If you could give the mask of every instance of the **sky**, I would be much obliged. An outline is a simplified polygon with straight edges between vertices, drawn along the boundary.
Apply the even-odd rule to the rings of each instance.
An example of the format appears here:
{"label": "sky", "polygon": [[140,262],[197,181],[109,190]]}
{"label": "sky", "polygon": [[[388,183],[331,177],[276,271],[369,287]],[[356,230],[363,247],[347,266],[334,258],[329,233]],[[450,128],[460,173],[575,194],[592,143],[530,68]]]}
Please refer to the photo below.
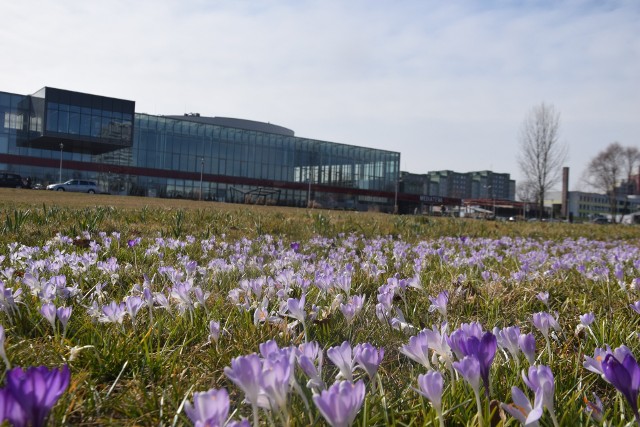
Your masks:
{"label": "sky", "polygon": [[163,115],[197,112],[204,116],[233,117],[272,123],[294,130],[296,136],[401,152],[401,170],[416,173],[447,169],[462,172],[486,170],[510,174],[517,182],[523,179],[517,160],[520,150],[520,130],[527,115],[539,104],[552,105],[560,114],[560,142],[568,146],[571,190],[583,189],[581,177],[588,162],[614,140],[625,146],[640,146],[640,0],[226,0],[23,0],[0,2],[0,91],[29,95],[46,86],[136,101],[136,112]]}

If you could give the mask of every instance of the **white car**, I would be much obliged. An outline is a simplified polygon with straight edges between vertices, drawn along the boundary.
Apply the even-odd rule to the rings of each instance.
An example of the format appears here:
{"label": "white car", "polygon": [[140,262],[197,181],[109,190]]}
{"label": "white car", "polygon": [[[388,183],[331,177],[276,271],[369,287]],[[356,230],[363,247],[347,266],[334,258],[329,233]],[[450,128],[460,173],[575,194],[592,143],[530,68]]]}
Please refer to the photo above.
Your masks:
{"label": "white car", "polygon": [[98,192],[97,184],[95,181],[85,180],[71,180],[61,183],[51,184],[47,186],[47,190],[59,191],[80,192],[84,192],[93,194]]}

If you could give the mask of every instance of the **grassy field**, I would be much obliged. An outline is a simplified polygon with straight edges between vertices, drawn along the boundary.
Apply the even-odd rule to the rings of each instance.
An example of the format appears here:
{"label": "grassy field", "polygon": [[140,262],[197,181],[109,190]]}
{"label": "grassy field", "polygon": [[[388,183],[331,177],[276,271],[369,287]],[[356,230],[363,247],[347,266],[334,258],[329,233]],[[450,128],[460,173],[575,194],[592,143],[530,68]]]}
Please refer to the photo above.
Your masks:
{"label": "grassy field", "polygon": [[[634,423],[634,409],[612,383],[582,365],[591,357],[599,370],[610,346],[620,358],[640,351],[638,334],[640,287],[640,229],[635,226],[551,223],[517,223],[239,205],[205,202],[8,189],[0,189],[0,284],[0,321],[5,331],[6,366],[70,367],[70,382],[49,414],[50,425],[193,425],[187,410],[196,393],[214,389],[228,391],[230,405],[224,419],[263,425],[336,425],[317,404],[330,386],[347,377],[364,388],[363,400],[350,396],[355,425],[461,425],[519,425],[509,411],[531,412],[511,387],[519,387],[533,406],[540,402],[540,425],[591,425],[599,414],[610,426]],[[367,345],[385,352],[373,371],[360,356],[343,366],[334,359],[338,346]],[[421,375],[437,372],[443,377],[442,412],[418,392]],[[258,364],[255,379],[261,402],[254,402],[230,369],[249,360]],[[464,364],[475,358],[487,363],[488,387],[467,381]],[[531,387],[530,369],[549,368],[553,375],[553,389],[537,393]],[[532,354],[508,346],[505,335],[516,332],[536,340]],[[424,338],[423,357],[415,356],[413,344]],[[54,311],[62,308],[72,309],[68,322]],[[595,403],[593,392],[602,400],[602,412]]]}

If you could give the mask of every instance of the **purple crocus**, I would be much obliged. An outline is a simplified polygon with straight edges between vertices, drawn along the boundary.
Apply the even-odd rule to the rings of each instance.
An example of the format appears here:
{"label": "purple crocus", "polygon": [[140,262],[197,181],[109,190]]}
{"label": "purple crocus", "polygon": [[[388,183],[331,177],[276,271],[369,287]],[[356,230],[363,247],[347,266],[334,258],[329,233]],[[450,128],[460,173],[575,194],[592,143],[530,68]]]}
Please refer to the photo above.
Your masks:
{"label": "purple crocus", "polygon": [[502,403],[501,407],[519,421],[524,426],[537,426],[538,424],[537,420],[541,417],[543,413],[542,400],[536,400],[534,406],[532,406],[529,400],[521,389],[513,385],[512,390],[512,397],[513,403],[509,404]]}
{"label": "purple crocus", "polygon": [[119,304],[113,301],[111,303],[102,307],[102,316],[98,320],[104,323],[122,323],[126,314],[126,306],[124,302]]}
{"label": "purple crocus", "polygon": [[555,317],[550,314],[546,312],[539,312],[533,314],[532,318],[532,322],[536,328],[540,331],[547,340],[549,339],[549,329],[552,328],[557,331],[561,329]]}
{"label": "purple crocus", "polygon": [[368,343],[356,345],[353,352],[355,361],[357,362],[358,366],[366,371],[372,381],[375,376],[380,364],[384,356],[384,348],[377,349],[372,345]]}
{"label": "purple crocus", "polygon": [[446,320],[447,314],[447,306],[449,298],[449,291],[441,291],[437,297],[429,297],[431,304],[429,308],[429,312],[438,311]]}
{"label": "purple crocus", "polygon": [[519,365],[519,357],[520,350],[518,341],[520,336],[520,331],[519,327],[515,326],[511,326],[505,328],[501,330],[495,326],[493,332],[496,337],[498,346],[504,350],[508,351],[518,367]]}
{"label": "purple crocus", "polygon": [[193,405],[190,401],[185,402],[184,410],[187,415],[196,427],[206,427],[223,426],[228,416],[229,410],[229,397],[225,388],[218,390],[212,388],[206,392],[196,392],[193,396]]}
{"label": "purple crocus", "polygon": [[423,365],[428,369],[431,369],[431,365],[429,359],[429,344],[426,329],[416,335],[409,338],[409,343],[400,347],[400,352],[404,354],[411,359]]}
{"label": "purple crocus", "polygon": [[640,389],[640,368],[636,360],[631,353],[626,354],[621,363],[612,353],[606,355],[602,363],[602,368],[605,378],[620,392],[621,392],[631,407],[638,424],[640,424],[640,416],[638,412],[638,405],[637,401]]}
{"label": "purple crocus", "polygon": [[0,324],[0,356],[5,364],[5,367],[7,370],[11,368],[11,365],[6,354],[5,348],[5,344],[6,338],[4,327]]}
{"label": "purple crocus", "polygon": [[262,371],[262,362],[257,354],[253,353],[249,355],[237,357],[231,360],[231,367],[224,367],[225,375],[245,393],[246,400],[251,404],[253,413],[253,422],[254,426],[259,425],[258,412],[259,403],[264,407],[265,402],[264,395],[260,382]]}
{"label": "purple crocus", "polygon": [[220,334],[220,323],[219,321],[211,320],[209,324],[209,342],[213,342],[217,344]]}
{"label": "purple crocus", "polygon": [[349,325],[352,322],[355,316],[362,310],[365,298],[363,295],[354,295],[356,296],[351,296],[346,304],[340,304],[340,309]]}
{"label": "purple crocus", "polygon": [[537,366],[529,366],[528,375],[525,375],[523,370],[522,376],[523,380],[529,389],[535,393],[535,402],[534,407],[544,406],[548,410],[555,426],[558,425],[555,414],[554,407],[554,399],[555,385],[553,373],[549,367],[544,365]]}
{"label": "purple crocus", "polygon": [[535,363],[536,355],[536,345],[535,338],[533,334],[529,333],[530,334],[521,334],[518,339],[518,343],[520,348],[525,355],[530,365],[532,365]]}
{"label": "purple crocus", "polygon": [[138,311],[143,307],[144,303],[143,299],[139,296],[128,296],[125,300],[125,304],[126,310],[134,324]]}
{"label": "purple crocus", "polygon": [[55,331],[56,308],[54,304],[52,303],[46,303],[41,306],[40,311],[40,312],[45,319],[50,323],[54,331]]}
{"label": "purple crocus", "polygon": [[475,357],[479,363],[480,374],[485,388],[485,392],[486,396],[489,396],[489,371],[497,349],[497,340],[495,335],[490,332],[486,332],[480,340],[475,336],[468,336],[466,340],[459,340],[459,348],[463,355]]}
{"label": "purple crocus", "polygon": [[306,317],[306,313],[304,308],[305,304],[305,295],[303,294],[299,299],[293,298],[289,298],[286,303],[289,315],[304,324]]}
{"label": "purple crocus", "polygon": [[13,426],[26,426],[27,422],[27,415],[23,409],[8,389],[0,389],[0,422],[8,421]]}
{"label": "purple crocus", "polygon": [[442,418],[442,404],[443,382],[443,378],[440,372],[436,371],[430,371],[425,374],[420,374],[418,377],[419,390],[416,389],[419,393],[429,400],[433,406],[440,421],[440,425],[443,426],[444,422]]}
{"label": "purple crocus", "polygon": [[260,382],[262,390],[268,399],[271,410],[279,410],[286,415],[287,411],[287,404],[292,364],[288,358],[284,357],[278,358],[274,357],[263,360],[262,372],[260,376]]}
{"label": "purple crocus", "polygon": [[352,381],[353,375],[354,361],[352,355],[352,349],[348,341],[344,341],[340,346],[330,347],[327,351],[327,357],[339,368],[340,372],[339,377],[341,376],[348,381]]}
{"label": "purple crocus", "polygon": [[603,419],[604,410],[602,401],[596,393],[593,392],[594,402],[590,402],[587,398],[583,396],[583,400],[585,404],[584,410],[596,423],[600,424]]}
{"label": "purple crocus", "polygon": [[246,400],[253,405],[258,405],[258,399],[261,394],[260,378],[262,371],[262,363],[259,356],[254,353],[249,355],[237,357],[231,360],[231,367],[224,367],[225,375],[245,393]]}
{"label": "purple crocus", "polygon": [[590,313],[586,313],[579,316],[580,323],[586,327],[590,326],[594,321],[595,319],[593,312],[588,312]]}
{"label": "purple crocus", "polygon": [[365,386],[362,380],[355,383],[348,381],[342,381],[334,383],[329,389],[323,391],[319,394],[313,396],[313,400],[316,406],[329,425],[333,427],[347,427],[352,425],[363,403],[365,394]]}
{"label": "purple crocus", "polygon": [[481,375],[480,372],[480,363],[475,356],[465,356],[462,360],[454,362],[453,366],[463,377],[470,385],[472,387],[475,397],[478,415],[479,423],[482,426],[482,408],[479,391]]}
{"label": "purple crocus", "polygon": [[19,367],[14,368],[7,372],[6,383],[6,391],[3,396],[10,394],[24,411],[27,423],[35,427],[41,427],[45,425],[45,421],[52,408],[68,387],[70,380],[70,372],[68,366],[64,365],[61,369],[55,369],[49,370],[46,366],[30,367],[26,371]]}
{"label": "purple crocus", "polygon": [[477,395],[479,392],[481,376],[480,375],[480,364],[477,358],[472,356],[467,356],[459,361],[453,362],[453,366],[463,377],[467,381],[474,391]]}
{"label": "purple crocus", "polygon": [[314,341],[300,345],[300,346],[297,352],[297,357],[298,363],[302,370],[309,378],[307,385],[307,387],[311,388],[315,391],[317,391],[324,388],[324,383],[321,376],[323,361],[323,354],[317,342]]}
{"label": "purple crocus", "polygon": [[549,296],[549,292],[539,292],[536,296],[536,298],[548,307],[549,305],[549,300],[548,302]]}
{"label": "purple crocus", "polygon": [[636,313],[640,314],[640,301],[633,302],[635,303],[630,304],[630,308],[636,312]]}

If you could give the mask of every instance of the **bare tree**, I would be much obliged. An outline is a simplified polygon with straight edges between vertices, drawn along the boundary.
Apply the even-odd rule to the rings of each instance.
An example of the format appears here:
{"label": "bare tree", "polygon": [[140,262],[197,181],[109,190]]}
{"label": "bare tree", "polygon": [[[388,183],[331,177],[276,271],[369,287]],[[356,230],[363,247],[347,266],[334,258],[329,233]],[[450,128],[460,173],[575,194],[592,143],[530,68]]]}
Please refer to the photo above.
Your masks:
{"label": "bare tree", "polygon": [[525,203],[525,210],[522,215],[525,216],[530,204],[534,202],[537,206],[538,195],[531,181],[522,181],[517,185],[517,199]]}
{"label": "bare tree", "polygon": [[635,186],[631,179],[631,177],[636,167],[636,165],[640,165],[640,151],[637,147],[629,146],[624,149],[624,163],[626,183],[626,194],[634,194],[639,190]]}
{"label": "bare tree", "polygon": [[631,175],[635,166],[640,160],[640,154],[637,148],[633,147],[623,147],[617,141],[610,144],[590,161],[585,171],[585,181],[592,187],[597,190],[601,191],[608,196],[609,200],[610,212],[613,222],[616,222],[617,206],[618,206],[617,193],[629,193],[629,183]]}
{"label": "bare tree", "polygon": [[518,159],[519,166],[526,179],[533,188],[532,190],[536,195],[536,201],[538,205],[538,215],[541,216],[544,210],[544,203],[545,195],[561,177],[562,166],[566,161],[568,153],[567,146],[559,142],[560,116],[553,105],[542,104],[532,108],[524,119],[520,132],[520,153]]}

